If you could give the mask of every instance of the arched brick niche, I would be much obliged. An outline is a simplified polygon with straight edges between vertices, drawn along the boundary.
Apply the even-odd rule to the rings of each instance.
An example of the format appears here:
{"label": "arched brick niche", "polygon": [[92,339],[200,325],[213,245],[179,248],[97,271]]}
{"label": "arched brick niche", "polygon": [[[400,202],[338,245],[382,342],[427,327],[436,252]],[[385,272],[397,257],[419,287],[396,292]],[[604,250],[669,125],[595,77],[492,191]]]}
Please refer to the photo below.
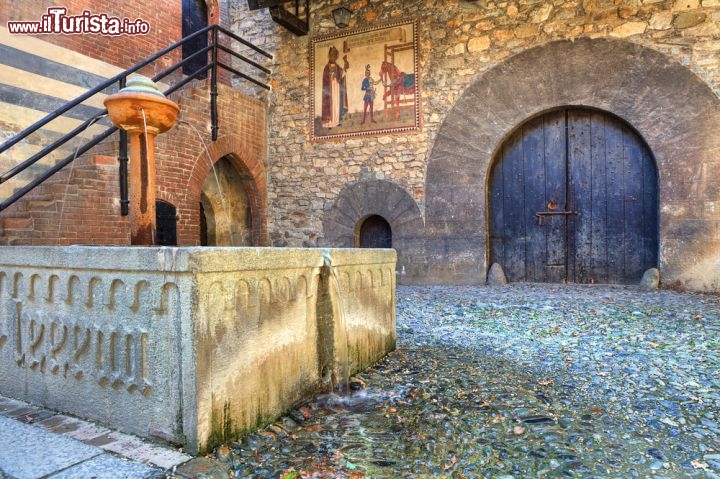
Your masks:
{"label": "arched brick niche", "polygon": [[600,39],[581,39],[573,42],[560,41],[533,48],[508,59],[485,73],[462,94],[442,125],[429,158],[426,185],[427,282],[481,283],[487,270],[487,182],[492,160],[505,139],[520,125],[528,119],[558,107],[573,106],[596,108],[617,115],[634,128],[650,147],[658,165],[660,217],[660,268],[664,285],[695,290],[720,290],[720,155],[720,99],[690,70],[654,50],[630,42]]}
{"label": "arched brick niche", "polygon": [[252,227],[252,236],[251,243],[255,246],[268,246],[267,217],[267,198],[266,171],[263,163],[248,153],[241,140],[235,135],[225,135],[207,146],[207,151],[202,151],[197,157],[190,172],[186,189],[189,213],[186,218],[194,227],[184,229],[193,237],[189,238],[183,238],[185,243],[191,243],[199,240],[200,213],[199,208],[203,183],[208,175],[213,175],[212,166],[208,160],[208,154],[213,158],[213,164],[225,157],[237,171],[242,182],[241,186],[247,194],[251,209]]}
{"label": "arched brick niche", "polygon": [[417,236],[422,234],[423,222],[419,207],[409,193],[396,184],[386,180],[370,180],[350,184],[343,188],[331,209],[327,210],[323,218],[324,242],[327,246],[342,247],[355,247],[358,228],[363,221],[374,215],[382,217],[390,226],[392,233],[392,243],[398,254],[398,270],[402,282],[404,266],[414,260],[409,254],[421,241]]}

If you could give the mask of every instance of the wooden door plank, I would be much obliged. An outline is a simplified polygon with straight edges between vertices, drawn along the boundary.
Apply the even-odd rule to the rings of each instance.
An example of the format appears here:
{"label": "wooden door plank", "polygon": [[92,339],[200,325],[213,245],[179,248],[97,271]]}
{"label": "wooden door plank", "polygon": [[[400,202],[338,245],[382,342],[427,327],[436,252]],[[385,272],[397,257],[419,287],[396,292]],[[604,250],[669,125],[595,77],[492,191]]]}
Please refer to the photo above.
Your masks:
{"label": "wooden door plank", "polygon": [[591,145],[591,152],[592,176],[591,209],[590,218],[584,218],[583,221],[590,221],[590,227],[592,242],[589,261],[590,282],[604,284],[608,282],[607,233],[607,166],[605,132],[605,123],[606,115],[599,112],[593,112],[591,118],[591,128],[592,132]]}
{"label": "wooden door plank", "polygon": [[624,282],[625,244],[624,239],[624,198],[625,194],[624,187],[624,158],[623,135],[620,125],[614,121],[606,121],[605,128],[607,176],[607,231],[608,283],[620,283]]}
{"label": "wooden door plank", "polygon": [[[559,110],[546,115],[543,128],[544,138],[545,178],[545,208],[552,202],[558,211],[565,211],[567,207],[566,198],[567,174],[566,167],[567,156],[566,145],[566,125],[565,110]],[[547,264],[545,273],[546,281],[558,283],[567,281],[567,252],[566,229],[567,216],[555,216],[545,219],[546,239],[546,260]]]}
{"label": "wooden door plank", "polygon": [[526,281],[526,233],[524,217],[525,208],[524,201],[524,180],[522,128],[512,135],[508,142],[507,148],[502,162],[503,174],[503,202],[504,222],[503,229],[505,233],[504,263],[502,265],[508,281]]}
{"label": "wooden door plank", "polygon": [[502,165],[507,146],[503,145],[494,165],[491,170],[491,175],[489,183],[490,192],[488,205],[489,214],[490,261],[488,266],[498,262],[505,269],[505,257],[504,246],[505,240],[504,221],[504,178]]}
{"label": "wooden door plank", "polygon": [[624,221],[625,255],[623,278],[623,283],[638,283],[644,271],[643,264],[644,252],[642,242],[644,220],[642,216],[643,212],[643,155],[642,146],[634,132],[624,125],[622,131],[623,145],[625,153],[624,174]]}
{"label": "wooden door plank", "polygon": [[544,125],[543,117],[530,121],[523,129],[522,148],[524,172],[524,220],[527,239],[526,250],[526,281],[537,282],[546,282],[545,267],[547,263],[547,229],[539,222],[535,214],[545,210],[546,178],[545,166]]}
{"label": "wooden door plank", "polygon": [[568,208],[572,211],[576,211],[580,214],[568,216],[568,282],[585,283],[590,282],[590,265],[592,242],[592,190],[591,183],[592,175],[591,152],[591,117],[588,111],[581,110],[569,110],[568,115],[568,181],[570,186],[568,190]]}
{"label": "wooden door plank", "polygon": [[643,235],[643,240],[642,249],[644,254],[642,259],[645,270],[646,269],[658,266],[658,252],[659,247],[658,240],[659,236],[658,185],[658,179],[657,170],[654,158],[650,152],[649,147],[643,148],[643,167],[642,171],[643,179],[642,206],[642,216],[644,223],[642,227]]}

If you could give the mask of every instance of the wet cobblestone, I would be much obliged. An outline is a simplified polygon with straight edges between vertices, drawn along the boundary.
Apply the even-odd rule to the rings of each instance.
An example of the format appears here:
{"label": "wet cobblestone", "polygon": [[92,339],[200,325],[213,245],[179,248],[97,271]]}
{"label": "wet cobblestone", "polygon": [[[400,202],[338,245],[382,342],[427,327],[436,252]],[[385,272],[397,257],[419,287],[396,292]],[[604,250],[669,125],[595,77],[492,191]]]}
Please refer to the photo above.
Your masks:
{"label": "wet cobblestone", "polygon": [[355,379],[349,396],[326,395],[296,410],[269,427],[231,444],[228,459],[237,477],[278,478],[536,478],[720,478],[720,297],[625,287],[530,285],[498,287],[397,287],[398,350]]}

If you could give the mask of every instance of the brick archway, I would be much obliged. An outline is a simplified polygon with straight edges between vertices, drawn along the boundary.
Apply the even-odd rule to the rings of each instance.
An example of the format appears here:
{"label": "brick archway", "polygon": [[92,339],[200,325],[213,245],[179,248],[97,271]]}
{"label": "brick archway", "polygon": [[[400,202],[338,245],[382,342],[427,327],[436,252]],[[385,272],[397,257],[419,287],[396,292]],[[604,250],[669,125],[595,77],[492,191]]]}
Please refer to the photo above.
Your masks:
{"label": "brick archway", "polygon": [[[210,155],[213,159],[213,164],[225,157],[239,173],[246,191],[252,212],[252,244],[256,246],[268,246],[267,217],[267,179],[265,167],[262,161],[246,153],[242,143],[236,135],[226,135],[220,137],[217,141],[207,145]],[[195,225],[200,225],[199,210],[196,206],[200,204],[203,183],[208,175],[212,173],[212,166],[208,160],[208,153],[203,151],[198,154],[188,179],[187,187],[188,203],[191,208],[190,220]],[[199,241],[199,232],[197,237],[195,241]]]}
{"label": "brick archway", "polygon": [[699,205],[720,204],[720,191],[712,183],[720,172],[715,159],[720,143],[716,128],[720,123],[720,101],[710,88],[688,69],[657,51],[630,42],[601,39],[580,39],[573,41],[559,41],[527,50],[503,62],[485,73],[464,92],[444,121],[429,157],[426,181],[426,221],[429,250],[437,259],[429,266],[429,276],[448,282],[482,282],[487,268],[487,183],[492,159],[504,141],[519,124],[546,111],[565,106],[589,107],[607,111],[621,118],[635,129],[650,147],[657,161],[660,197],[660,265],[665,283],[689,289],[710,290],[720,288],[720,256],[712,252],[720,251],[716,213]]}

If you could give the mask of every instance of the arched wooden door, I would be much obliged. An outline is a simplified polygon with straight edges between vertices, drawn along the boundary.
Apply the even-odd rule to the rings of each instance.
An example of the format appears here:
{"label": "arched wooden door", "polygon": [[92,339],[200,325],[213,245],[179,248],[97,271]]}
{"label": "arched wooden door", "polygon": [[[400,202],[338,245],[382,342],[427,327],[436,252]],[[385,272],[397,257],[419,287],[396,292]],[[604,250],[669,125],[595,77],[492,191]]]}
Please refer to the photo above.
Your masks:
{"label": "arched wooden door", "polygon": [[371,215],[365,219],[358,226],[358,231],[356,235],[356,247],[363,248],[392,248],[392,230],[390,225],[382,216],[376,215]]}
{"label": "arched wooden door", "polygon": [[551,112],[529,121],[517,130],[504,144],[490,172],[489,194],[490,263],[500,263],[510,281],[631,284],[638,282],[646,269],[657,266],[658,252],[658,179],[654,158],[643,140],[622,120],[601,111],[578,109],[565,109]]}

